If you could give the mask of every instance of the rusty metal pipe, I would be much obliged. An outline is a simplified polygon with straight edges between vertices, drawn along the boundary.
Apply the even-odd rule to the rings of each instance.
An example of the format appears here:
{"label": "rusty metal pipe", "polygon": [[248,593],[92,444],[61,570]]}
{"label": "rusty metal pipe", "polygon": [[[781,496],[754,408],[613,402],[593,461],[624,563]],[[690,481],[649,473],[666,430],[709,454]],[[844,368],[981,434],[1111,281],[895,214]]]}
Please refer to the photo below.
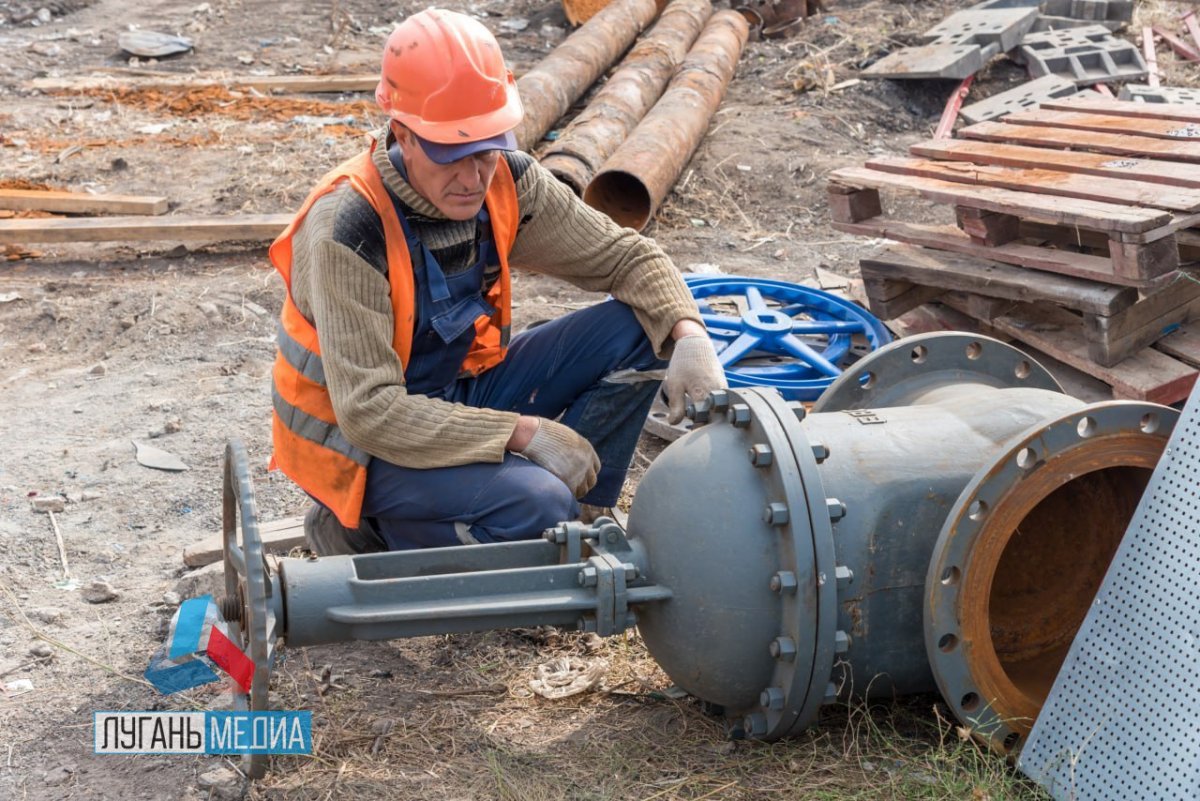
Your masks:
{"label": "rusty metal pipe", "polygon": [[517,81],[518,92],[525,106],[525,116],[516,130],[517,145],[524,150],[530,150],[569,108],[628,48],[637,37],[653,20],[659,11],[655,0],[615,0],[589,20]]}
{"label": "rusty metal pipe", "polygon": [[597,171],[624,140],[659,98],[671,77],[681,63],[713,11],[710,0],[672,0],[650,32],[641,38],[584,110],[544,152],[540,159],[543,165],[580,195]]}
{"label": "rusty metal pipe", "polygon": [[583,197],[588,204],[604,212],[620,224],[639,230],[644,227],[679,176],[706,133],[711,119],[722,99],[748,37],[748,24],[743,16],[734,11],[724,10],[713,15],[660,99],[628,138],[607,161],[585,189]]}

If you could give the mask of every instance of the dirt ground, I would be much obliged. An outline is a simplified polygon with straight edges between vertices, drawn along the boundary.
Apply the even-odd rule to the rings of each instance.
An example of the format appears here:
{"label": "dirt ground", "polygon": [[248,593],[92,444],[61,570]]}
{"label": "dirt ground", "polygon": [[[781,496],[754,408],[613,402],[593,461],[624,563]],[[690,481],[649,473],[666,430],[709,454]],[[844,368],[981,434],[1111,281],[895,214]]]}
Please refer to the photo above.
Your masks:
{"label": "dirt ground", "polygon": [[[221,456],[226,439],[240,438],[249,450],[263,520],[302,513],[306,499],[285,477],[267,472],[270,368],[281,289],[258,244],[193,248],[165,245],[31,246],[0,265],[0,685],[27,678],[33,688],[0,697],[0,799],[200,799],[222,795],[198,785],[198,776],[225,762],[216,758],[96,757],[90,747],[92,710],[211,708],[223,700],[210,688],[162,698],[140,678],[174,608],[167,598],[182,575],[181,550],[219,527]],[[248,790],[251,798],[537,799],[866,798],[1034,798],[1009,770],[961,742],[927,697],[867,711],[859,706],[831,710],[822,725],[795,741],[770,745],[731,742],[694,701],[667,698],[667,681],[632,635],[604,642],[546,632],[496,633],[287,651],[274,688],[279,706],[315,711],[317,758],[277,760],[269,777]],[[32,77],[174,72],[293,73],[370,71],[393,23],[425,2],[186,0],[0,3],[0,180],[84,191],[167,195],[175,212],[198,214],[289,211],[325,169],[356,151],[379,120],[366,96],[262,97],[233,93],[37,93],[23,87]],[[823,176],[875,154],[898,153],[933,129],[950,85],[864,82],[828,92],[864,63],[968,3],[843,0],[789,41],[751,43],[705,142],[649,230],[681,267],[716,263],[724,272],[803,281],[820,265],[848,274],[871,244],[838,234],[827,225]],[[444,2],[444,6],[473,11],[496,30],[518,75],[567,35],[550,0]],[[526,688],[538,665],[565,653],[610,661],[604,691],[558,702],[533,697]],[[594,299],[548,279],[521,275],[515,281],[517,325],[564,313]],[[191,36],[196,51],[158,63],[132,63],[118,51],[117,34],[133,26]],[[178,455],[191,469],[173,474],[142,467],[134,458],[135,439]],[[110,582],[118,597],[101,604],[86,603],[82,591],[96,580]],[[64,497],[66,509],[53,517],[32,510],[32,498]],[[350,117],[326,129],[295,123],[298,115]],[[647,439],[635,462],[635,479],[662,445]],[[1018,81],[1016,68],[1000,64],[983,85]],[[73,583],[66,583],[53,531],[60,529]],[[533,20],[522,32],[504,22]]]}

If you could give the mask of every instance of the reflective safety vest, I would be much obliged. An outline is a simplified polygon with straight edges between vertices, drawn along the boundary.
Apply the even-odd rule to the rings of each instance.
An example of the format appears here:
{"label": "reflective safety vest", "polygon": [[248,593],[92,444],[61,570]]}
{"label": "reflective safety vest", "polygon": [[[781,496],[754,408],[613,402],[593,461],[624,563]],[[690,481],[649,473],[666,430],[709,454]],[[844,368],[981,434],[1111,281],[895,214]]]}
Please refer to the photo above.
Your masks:
{"label": "reflective safety vest", "polygon": [[[339,429],[326,384],[317,332],[292,301],[291,280],[293,237],[314,202],[345,180],[370,203],[383,223],[394,326],[393,347],[402,363],[408,365],[414,333],[416,301],[412,259],[397,212],[371,156],[373,148],[339,165],[321,179],[286,230],[270,245],[269,258],[282,277],[287,291],[282,310],[273,375],[273,453],[270,468],[279,468],[309,494],[330,509],[344,526],[355,529],[360,523],[369,454],[348,442]],[[482,315],[475,321],[476,336],[461,366],[464,375],[477,375],[501,362],[506,355],[511,321],[511,287],[508,259],[519,221],[515,183],[506,161],[501,158],[485,199],[501,270],[484,299],[497,311],[490,316]]]}

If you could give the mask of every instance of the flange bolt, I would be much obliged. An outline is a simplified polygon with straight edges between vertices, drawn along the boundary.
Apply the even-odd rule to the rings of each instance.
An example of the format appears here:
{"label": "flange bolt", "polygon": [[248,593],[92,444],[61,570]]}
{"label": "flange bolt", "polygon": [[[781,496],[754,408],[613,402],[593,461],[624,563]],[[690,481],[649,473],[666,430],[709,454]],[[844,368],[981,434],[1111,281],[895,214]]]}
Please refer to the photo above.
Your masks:
{"label": "flange bolt", "polygon": [[847,508],[845,504],[836,498],[826,498],[826,504],[831,521],[835,522],[841,520],[847,514]]}
{"label": "flange bolt", "polygon": [[830,456],[830,450],[826,445],[819,443],[813,443],[811,447],[813,455],[818,464],[822,463]]}
{"label": "flange bolt", "polygon": [[741,403],[734,403],[729,408],[727,415],[729,422],[735,427],[745,427],[749,425],[751,418],[751,413],[750,408],[747,404]]}
{"label": "flange bolt", "polygon": [[806,418],[807,412],[803,404],[798,401],[788,401],[786,405],[790,409],[792,410],[797,420],[798,421],[802,421]]}
{"label": "flange bolt", "polygon": [[796,575],[790,571],[780,571],[771,577],[769,587],[774,592],[784,594],[794,594],[798,586]]}
{"label": "flange bolt", "polygon": [[760,705],[765,708],[778,711],[784,708],[785,696],[783,689],[776,687],[769,687],[760,693]]}
{"label": "flange bolt", "polygon": [[766,467],[771,465],[773,461],[773,452],[769,445],[765,443],[756,443],[749,451],[750,460],[753,465],[757,467]]}
{"label": "flange bolt", "polygon": [[777,637],[769,644],[769,653],[773,658],[789,662],[794,661],[796,654],[796,646],[794,641],[788,637]]}
{"label": "flange bolt", "polygon": [[598,579],[598,574],[596,568],[591,566],[586,566],[578,573],[578,581],[580,586],[585,587],[593,587],[597,585]]}
{"label": "flange bolt", "polygon": [[854,575],[852,570],[846,566],[836,566],[835,571],[835,575],[837,583],[839,589],[846,589],[853,580]]}
{"label": "flange bolt", "polygon": [[782,526],[788,523],[789,517],[789,511],[786,504],[780,502],[776,502],[768,505],[764,510],[762,517],[763,521],[772,526]]}
{"label": "flange bolt", "polygon": [[723,414],[728,410],[730,403],[730,399],[729,392],[724,389],[719,389],[711,392],[708,397],[711,409],[714,413]]}
{"label": "flange bolt", "polygon": [[746,735],[753,737],[761,737],[767,733],[768,726],[765,714],[756,712],[745,716],[743,721],[743,725]]}

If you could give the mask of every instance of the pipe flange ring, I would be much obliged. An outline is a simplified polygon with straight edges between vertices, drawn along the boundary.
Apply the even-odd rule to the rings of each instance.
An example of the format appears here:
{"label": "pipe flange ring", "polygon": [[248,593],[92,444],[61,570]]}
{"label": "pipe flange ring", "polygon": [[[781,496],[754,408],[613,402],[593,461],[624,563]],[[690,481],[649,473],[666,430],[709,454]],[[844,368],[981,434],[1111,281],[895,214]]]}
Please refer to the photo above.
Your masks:
{"label": "pipe flange ring", "polygon": [[895,407],[911,405],[923,394],[945,386],[976,384],[998,388],[1023,387],[1062,392],[1062,387],[1046,368],[1017,348],[992,338],[962,332],[939,332],[910,337],[894,342],[870,354],[850,367],[823,393],[813,406],[812,412],[834,412],[854,409]]}
{"label": "pipe flange ring", "polygon": [[983,467],[965,487],[948,516],[934,548],[926,578],[924,625],[926,649],[933,675],[946,702],[973,734],[1001,753],[1012,753],[1028,734],[1093,599],[1179,415],[1175,410],[1147,402],[1098,403],[1036,425],[1006,444],[998,457]]}

